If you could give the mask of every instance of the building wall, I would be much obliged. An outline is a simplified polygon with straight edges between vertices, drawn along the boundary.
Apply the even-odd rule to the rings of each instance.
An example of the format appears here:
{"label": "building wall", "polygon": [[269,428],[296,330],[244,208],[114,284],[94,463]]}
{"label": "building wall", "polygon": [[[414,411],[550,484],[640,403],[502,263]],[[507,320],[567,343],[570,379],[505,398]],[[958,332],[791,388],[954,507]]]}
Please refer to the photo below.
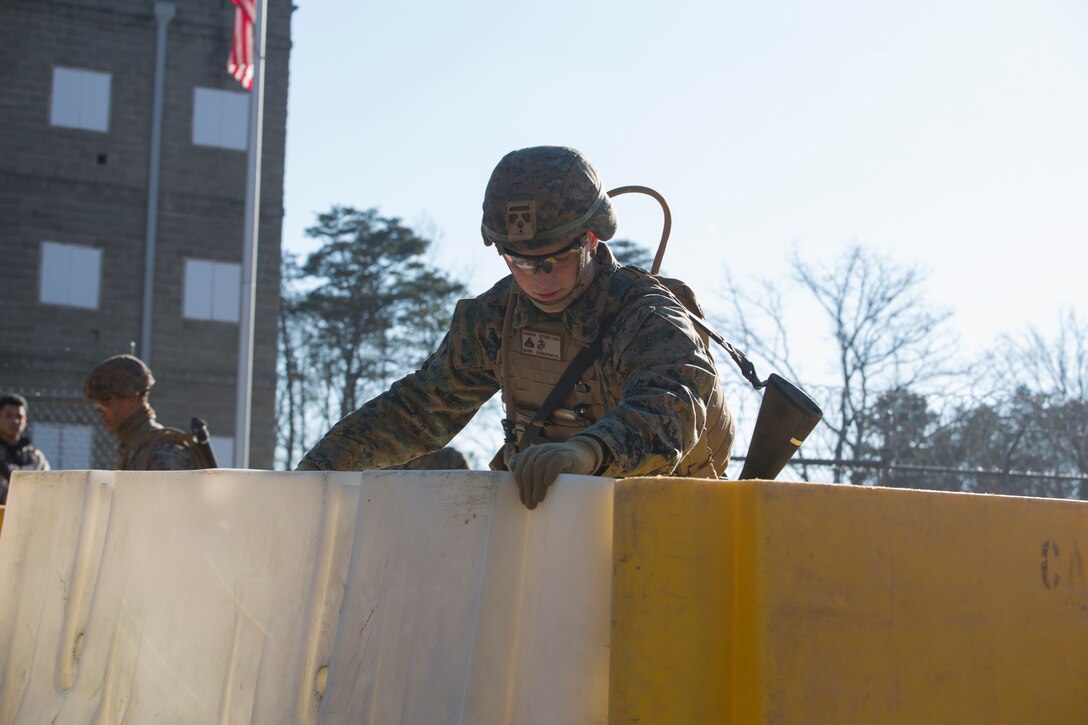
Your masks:
{"label": "building wall", "polygon": [[[45,390],[63,398],[79,390],[88,371],[103,358],[122,352],[140,353],[157,21],[152,0],[22,0],[0,5],[0,165],[0,296],[5,320],[0,342],[0,388],[29,394],[34,422],[34,394]],[[178,4],[168,27],[150,363],[157,381],[150,398],[161,422],[185,428],[194,414],[207,420],[214,436],[233,437],[239,323],[188,319],[182,316],[185,260],[189,258],[240,264],[242,258],[247,152],[193,144],[194,88],[242,91],[227,69],[235,7],[229,0],[190,0]],[[250,467],[271,469],[274,446],[275,367],[291,0],[268,0],[260,235],[259,240]],[[94,309],[40,303],[42,241],[91,246],[102,250],[98,306]],[[54,68],[59,66],[110,73],[109,126],[105,132],[54,126],[50,124]],[[95,466],[112,465],[96,454]]]}

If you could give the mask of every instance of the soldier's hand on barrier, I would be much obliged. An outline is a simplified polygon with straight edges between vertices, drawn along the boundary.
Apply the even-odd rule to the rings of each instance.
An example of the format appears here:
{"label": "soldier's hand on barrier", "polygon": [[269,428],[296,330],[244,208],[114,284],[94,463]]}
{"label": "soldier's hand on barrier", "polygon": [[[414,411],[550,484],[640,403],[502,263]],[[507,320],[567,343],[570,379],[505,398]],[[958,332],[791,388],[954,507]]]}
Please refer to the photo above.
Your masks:
{"label": "soldier's hand on barrier", "polygon": [[305,459],[303,459],[296,465],[295,471],[321,471],[318,467]]}
{"label": "soldier's hand on barrier", "polygon": [[592,437],[576,436],[563,443],[543,443],[535,445],[513,456],[510,461],[522,502],[528,509],[533,509],[544,499],[547,489],[561,473],[567,473],[588,475],[596,472],[602,463],[603,454],[600,446]]}

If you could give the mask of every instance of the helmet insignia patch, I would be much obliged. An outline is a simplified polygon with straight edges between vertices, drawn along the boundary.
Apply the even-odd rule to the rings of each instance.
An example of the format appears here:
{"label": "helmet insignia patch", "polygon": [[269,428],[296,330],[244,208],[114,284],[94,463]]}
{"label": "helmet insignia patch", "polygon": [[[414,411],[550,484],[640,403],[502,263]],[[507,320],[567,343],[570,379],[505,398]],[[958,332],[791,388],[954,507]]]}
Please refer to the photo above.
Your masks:
{"label": "helmet insignia patch", "polygon": [[520,200],[507,202],[507,236],[510,241],[531,241],[536,234],[536,205],[534,200]]}

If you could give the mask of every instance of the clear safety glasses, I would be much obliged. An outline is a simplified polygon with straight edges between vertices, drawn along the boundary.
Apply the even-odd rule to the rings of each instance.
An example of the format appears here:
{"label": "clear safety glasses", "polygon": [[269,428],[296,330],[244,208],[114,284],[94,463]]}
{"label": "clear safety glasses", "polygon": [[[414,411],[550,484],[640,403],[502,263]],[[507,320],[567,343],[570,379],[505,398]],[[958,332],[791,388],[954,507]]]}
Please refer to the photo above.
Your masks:
{"label": "clear safety glasses", "polygon": [[573,240],[567,246],[546,255],[525,255],[512,252],[503,247],[502,252],[505,259],[519,271],[530,275],[540,271],[551,273],[556,266],[562,267],[576,259],[588,242],[588,234],[583,234]]}

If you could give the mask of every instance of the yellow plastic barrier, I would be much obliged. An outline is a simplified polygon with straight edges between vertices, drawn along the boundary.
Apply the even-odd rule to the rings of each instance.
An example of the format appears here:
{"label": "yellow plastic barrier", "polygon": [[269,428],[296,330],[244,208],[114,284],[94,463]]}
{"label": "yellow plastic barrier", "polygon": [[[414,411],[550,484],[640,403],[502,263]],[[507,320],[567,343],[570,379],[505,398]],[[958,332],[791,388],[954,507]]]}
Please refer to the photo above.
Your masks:
{"label": "yellow plastic barrier", "polygon": [[1088,504],[1081,502],[827,485],[756,482],[722,483],[647,479],[616,482],[614,519],[610,719],[611,723],[880,723],[1088,723],[1088,603],[1084,558],[1088,551]]}

